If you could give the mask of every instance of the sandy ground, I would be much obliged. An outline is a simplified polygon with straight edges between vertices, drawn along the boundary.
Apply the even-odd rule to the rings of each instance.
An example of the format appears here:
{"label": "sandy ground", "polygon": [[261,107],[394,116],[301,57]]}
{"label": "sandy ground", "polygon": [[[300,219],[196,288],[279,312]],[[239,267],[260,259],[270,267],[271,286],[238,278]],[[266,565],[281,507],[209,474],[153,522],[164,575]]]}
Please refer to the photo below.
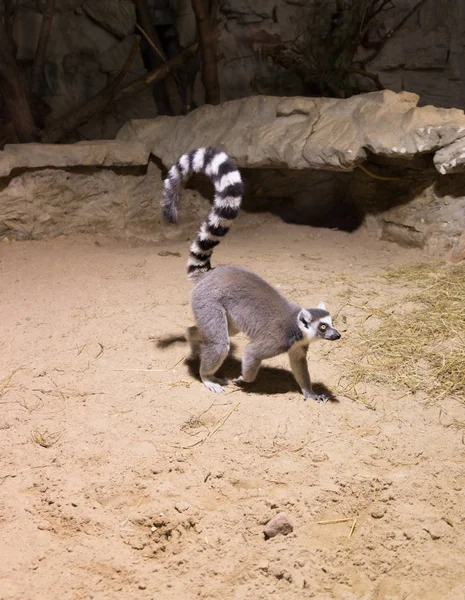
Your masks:
{"label": "sandy ground", "polygon": [[[465,598],[465,447],[462,431],[444,425],[448,413],[460,409],[446,399],[438,407],[386,387],[367,389],[374,410],[344,395],[339,385],[351,347],[349,342],[363,319],[361,307],[374,289],[394,298],[398,290],[379,277],[387,268],[419,261],[419,253],[369,239],[364,232],[353,234],[286,225],[271,217],[244,215],[214,255],[214,260],[251,267],[300,304],[311,307],[323,299],[334,313],[343,339],[313,346],[309,360],[313,379],[333,391],[339,400],[322,405],[302,399],[289,372],[286,355],[266,362],[255,385],[245,392],[229,385],[227,394],[213,395],[200,384],[183,360],[188,348],[182,341],[158,348],[157,339],[180,335],[191,322],[189,301],[190,283],[185,279],[186,240],[161,245],[123,242],[103,236],[80,236],[42,241],[0,244],[1,308],[0,341],[0,596],[1,600],[100,599],[278,598],[452,600]],[[280,510],[294,521],[294,533],[264,540],[263,525]],[[230,359],[225,373],[238,374],[239,361]],[[236,358],[246,342],[238,336]],[[318,524],[331,519],[348,519],[337,524]]]}

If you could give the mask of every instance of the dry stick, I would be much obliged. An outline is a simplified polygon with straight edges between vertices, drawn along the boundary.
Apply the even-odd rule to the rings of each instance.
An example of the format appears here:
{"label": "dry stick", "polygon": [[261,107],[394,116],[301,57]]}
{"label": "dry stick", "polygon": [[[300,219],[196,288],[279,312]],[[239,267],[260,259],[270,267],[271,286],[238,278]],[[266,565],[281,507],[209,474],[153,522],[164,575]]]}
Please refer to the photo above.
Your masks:
{"label": "dry stick", "polygon": [[56,143],[67,134],[73,131],[93,117],[104,110],[111,102],[115,100],[119,86],[131,67],[139,47],[141,36],[136,36],[130,52],[119,74],[98,93],[83,105],[51,123],[42,134],[41,138],[43,143]]}
{"label": "dry stick", "polygon": [[383,90],[384,88],[381,82],[380,81],[378,74],[372,73],[363,69],[358,68],[354,67],[349,68],[349,72],[363,76],[372,80],[376,87],[379,91]]}
{"label": "dry stick", "polygon": [[[149,36],[145,30],[138,24],[136,24],[136,27],[140,32],[146,40],[147,42],[158,55],[163,63],[167,64],[167,61],[164,55],[159,49]],[[177,73],[173,72],[173,76],[179,84],[179,79],[176,74]]]}
{"label": "dry stick", "polygon": [[349,533],[348,538],[350,540],[355,529],[355,528],[357,521],[357,517],[355,517],[351,528]]}
{"label": "dry stick", "polygon": [[181,446],[182,449],[189,449],[194,447],[205,442],[209,438],[215,434],[225,423],[229,418],[234,411],[238,408],[242,401],[239,401],[227,414],[226,416],[221,419],[213,430],[209,431],[205,437],[191,445],[185,446]]}
{"label": "dry stick", "polygon": [[140,506],[145,498],[147,497],[146,495],[142,495],[139,499],[139,500],[135,508],[134,509],[125,520],[121,523],[120,527],[125,527],[125,526],[130,520]]}
{"label": "dry stick", "polygon": [[[136,7],[139,22],[152,42],[157,48],[156,55],[161,58],[161,64],[166,63],[166,57],[164,54],[157,30],[153,23],[148,5],[147,0],[134,0]],[[169,72],[163,83],[169,105],[174,115],[178,115],[182,113],[183,104],[180,92],[174,79]],[[158,98],[158,102],[162,101],[162,97],[158,94],[157,90],[154,90]],[[158,68],[160,64],[153,65]]]}
{"label": "dry stick", "polygon": [[411,9],[394,27],[390,29],[380,42],[378,48],[368,57],[359,62],[364,67],[368,63],[373,61],[381,52],[387,42],[405,23],[427,0],[419,0],[416,5],[411,8]]}
{"label": "dry stick", "polygon": [[198,50],[199,45],[198,43],[194,43],[180,54],[160,67],[137,79],[127,86],[119,91],[116,97],[116,100],[120,100],[137,93],[145,89],[150,84],[160,80],[167,76],[172,70],[179,67],[192,55]]}
{"label": "dry stick", "polygon": [[33,95],[38,96],[39,94],[46,54],[46,50],[51,30],[52,23],[55,10],[55,0],[47,0],[42,20],[41,28],[34,61],[31,89]]}
{"label": "dry stick", "polygon": [[348,518],[343,518],[328,520],[318,521],[317,524],[325,525],[328,524],[332,524],[343,523],[348,522],[352,520],[352,517]]}
{"label": "dry stick", "polygon": [[[363,39],[368,32],[371,23],[376,16],[382,12],[386,12],[394,7],[391,0],[383,0],[378,8],[375,8],[368,16],[364,21],[364,27],[360,33],[360,37]],[[392,5],[386,9],[384,8],[390,4]]]}
{"label": "dry stick", "polygon": [[216,33],[216,29],[213,23],[212,15],[209,12],[206,0],[191,0],[196,20],[201,52],[202,62],[202,82],[204,86],[206,103],[215,105],[220,103],[220,88],[218,72],[218,63]]}
{"label": "dry stick", "polygon": [[395,177],[388,177],[377,175],[367,169],[364,165],[360,164],[359,163],[358,168],[361,170],[366,174],[371,177],[382,181],[399,181],[403,180],[403,178]]}

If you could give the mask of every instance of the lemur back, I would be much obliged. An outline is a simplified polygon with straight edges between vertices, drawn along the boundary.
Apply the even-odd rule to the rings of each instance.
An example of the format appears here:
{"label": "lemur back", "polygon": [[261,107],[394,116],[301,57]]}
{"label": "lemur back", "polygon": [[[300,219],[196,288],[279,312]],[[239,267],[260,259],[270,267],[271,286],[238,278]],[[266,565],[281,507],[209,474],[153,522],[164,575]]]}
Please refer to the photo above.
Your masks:
{"label": "lemur back", "polygon": [[222,393],[225,382],[214,376],[230,351],[229,336],[240,331],[244,332],[250,339],[242,360],[242,375],[233,381],[240,383],[254,382],[263,359],[272,357],[288,351],[292,370],[305,398],[312,398],[318,401],[326,401],[327,396],[313,392],[305,356],[310,341],[318,338],[330,340],[340,339],[340,334],[333,328],[331,317],[321,302],[317,308],[305,309],[288,300],[277,290],[256,274],[246,269],[235,266],[219,266],[212,269],[210,260],[214,248],[227,233],[232,222],[239,212],[242,199],[243,186],[240,174],[234,162],[226,153],[209,148],[200,148],[182,156],[170,170],[164,184],[164,194],[162,202],[163,213],[166,220],[173,223],[177,221],[177,202],[181,184],[191,172],[203,172],[212,180],[215,190],[212,210],[202,224],[195,240],[191,245],[187,265],[188,277],[196,282],[192,294],[192,307],[197,325],[187,330],[187,338],[191,345],[192,355],[200,357],[200,378],[209,390]]}
{"label": "lemur back", "polygon": [[246,269],[236,266],[222,265],[215,268],[196,284],[192,293],[192,305],[197,322],[201,322],[205,329],[205,321],[214,322],[214,326],[219,328],[225,323],[222,313],[219,324],[217,311],[219,306],[223,310],[233,328],[243,332],[252,340],[260,340],[265,354],[276,355],[289,349],[288,343],[299,337],[299,331],[297,325],[297,316],[300,310],[299,306],[289,301],[277,290],[258,275]]}

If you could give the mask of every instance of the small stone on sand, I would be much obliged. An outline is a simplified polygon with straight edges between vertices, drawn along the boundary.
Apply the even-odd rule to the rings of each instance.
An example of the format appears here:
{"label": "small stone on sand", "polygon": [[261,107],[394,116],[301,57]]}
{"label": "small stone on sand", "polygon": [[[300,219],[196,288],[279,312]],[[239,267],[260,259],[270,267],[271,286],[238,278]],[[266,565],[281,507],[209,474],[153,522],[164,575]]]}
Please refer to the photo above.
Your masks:
{"label": "small stone on sand", "polygon": [[294,528],[293,524],[289,517],[284,513],[279,513],[269,521],[264,529],[265,539],[269,539],[279,534],[286,535],[292,532]]}

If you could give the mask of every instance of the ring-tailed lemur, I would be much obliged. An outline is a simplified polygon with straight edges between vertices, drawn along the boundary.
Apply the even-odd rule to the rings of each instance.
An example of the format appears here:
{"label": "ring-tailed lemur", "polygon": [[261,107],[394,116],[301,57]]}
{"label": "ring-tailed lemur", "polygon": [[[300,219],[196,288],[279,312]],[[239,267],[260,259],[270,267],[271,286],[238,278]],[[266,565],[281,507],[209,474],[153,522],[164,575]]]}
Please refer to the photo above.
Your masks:
{"label": "ring-tailed lemur", "polygon": [[173,223],[177,221],[177,202],[181,184],[193,172],[204,173],[212,180],[215,190],[213,206],[206,220],[202,223],[196,239],[191,245],[187,265],[188,277],[195,282],[192,297],[192,307],[197,325],[187,330],[187,338],[191,345],[192,355],[200,355],[200,377],[205,386],[213,392],[224,392],[223,386],[228,382],[216,378],[215,374],[229,353],[230,346],[229,337],[241,330],[251,339],[245,350],[242,362],[242,375],[235,382],[254,382],[262,361],[288,351],[293,373],[301,389],[305,399],[311,398],[320,401],[327,401],[327,396],[313,392],[306,359],[306,353],[310,342],[317,339],[336,340],[342,336],[332,325],[332,318],[322,302],[315,308],[305,309],[289,301],[278,291],[255,273],[238,266],[219,266],[212,269],[210,260],[213,249],[227,233],[232,222],[239,212],[243,191],[242,179],[235,163],[226,153],[212,148],[200,148],[182,156],[170,170],[164,184],[164,194],[162,202],[163,214],[166,220]]}

